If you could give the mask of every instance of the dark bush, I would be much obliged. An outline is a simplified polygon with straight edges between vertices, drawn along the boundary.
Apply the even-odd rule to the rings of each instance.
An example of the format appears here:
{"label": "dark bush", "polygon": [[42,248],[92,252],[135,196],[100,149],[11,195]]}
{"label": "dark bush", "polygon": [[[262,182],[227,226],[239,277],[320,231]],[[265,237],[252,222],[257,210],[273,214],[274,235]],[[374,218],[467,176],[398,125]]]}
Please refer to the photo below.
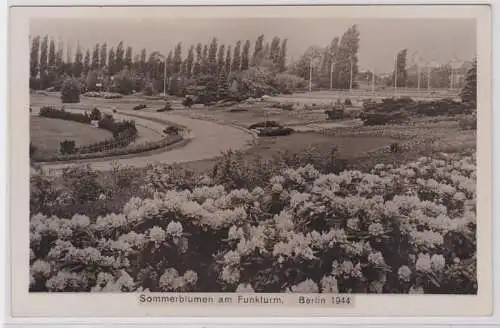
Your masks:
{"label": "dark bush", "polygon": [[372,112],[368,113],[361,113],[360,117],[365,125],[377,125],[396,124],[403,123],[408,117],[407,113],[402,112],[388,113],[383,113]]}
{"label": "dark bush", "polygon": [[134,105],[133,110],[140,110],[148,107],[147,106],[146,104],[140,104],[135,106]]}
{"label": "dark bush", "polygon": [[61,89],[61,99],[63,103],[79,103],[80,101],[81,86],[80,84],[76,79],[68,78],[63,83]]}
{"label": "dark bush", "polygon": [[99,121],[102,117],[102,115],[98,108],[95,107],[92,111],[90,115],[90,118],[93,122],[95,120]]}
{"label": "dark bush", "polygon": [[73,121],[86,124],[89,124],[91,121],[90,117],[85,113],[86,114],[81,114],[77,113],[67,112],[63,109],[59,110],[49,106],[45,106],[40,109],[39,116],[51,118],[55,118],[60,119]]}
{"label": "dark bush", "polygon": [[344,118],[344,110],[340,109],[333,109],[331,110],[326,110],[325,113],[326,114],[328,115],[328,119],[333,120],[340,119]]}
{"label": "dark bush", "polygon": [[164,133],[170,135],[178,135],[180,133],[181,129],[175,126],[169,126],[163,130]]}
{"label": "dark bush", "polygon": [[75,142],[74,140],[65,140],[61,142],[60,143],[60,150],[61,154],[65,155],[66,154],[72,154],[76,153],[76,149]]}
{"label": "dark bush", "polygon": [[284,104],[278,103],[271,105],[271,108],[277,108],[289,111],[292,111],[293,109],[293,103]]}
{"label": "dark bush", "polygon": [[266,122],[261,122],[250,125],[249,128],[250,130],[260,128],[277,127],[281,127],[281,126],[278,122],[274,121],[264,121]]}
{"label": "dark bush", "polygon": [[404,147],[400,144],[396,142],[389,144],[389,149],[391,153],[400,153],[404,151]]}
{"label": "dark bush", "polygon": [[345,98],[344,105],[347,106],[352,106],[352,102],[348,97],[346,100]]}
{"label": "dark bush", "polygon": [[285,136],[290,135],[290,134],[295,131],[291,128],[287,127],[283,127],[279,126],[281,127],[268,127],[260,129],[258,133],[259,136],[270,136],[268,137],[275,136]]}
{"label": "dark bush", "polygon": [[194,106],[194,101],[192,97],[185,97],[182,103],[183,105],[184,106],[190,108],[191,108],[193,104]]}

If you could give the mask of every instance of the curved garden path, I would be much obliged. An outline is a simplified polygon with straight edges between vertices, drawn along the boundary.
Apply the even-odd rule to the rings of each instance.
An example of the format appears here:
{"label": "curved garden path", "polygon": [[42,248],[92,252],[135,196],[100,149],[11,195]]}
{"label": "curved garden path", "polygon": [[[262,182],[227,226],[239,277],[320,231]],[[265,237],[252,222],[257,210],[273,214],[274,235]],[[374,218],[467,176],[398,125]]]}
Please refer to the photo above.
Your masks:
{"label": "curved garden path", "polygon": [[[85,164],[89,164],[93,170],[107,171],[112,169],[114,165],[133,167],[144,167],[151,164],[171,164],[188,162],[208,159],[220,156],[223,151],[242,149],[251,146],[254,138],[252,134],[240,128],[208,121],[190,118],[183,115],[168,113],[162,113],[142,111],[129,111],[121,110],[113,114],[116,118],[134,119],[138,125],[156,131],[164,128],[166,124],[161,124],[154,121],[148,120],[148,118],[169,122],[183,126],[189,130],[188,136],[189,142],[181,147],[171,149],[167,149],[163,152],[144,155],[137,154],[137,156],[125,158],[106,158],[83,160],[72,163],[45,163],[41,164],[42,167],[55,174],[62,169],[68,167]],[[33,106],[33,114],[39,109]],[[133,117],[135,114],[140,115],[141,118]],[[128,111],[132,116],[126,115]]]}

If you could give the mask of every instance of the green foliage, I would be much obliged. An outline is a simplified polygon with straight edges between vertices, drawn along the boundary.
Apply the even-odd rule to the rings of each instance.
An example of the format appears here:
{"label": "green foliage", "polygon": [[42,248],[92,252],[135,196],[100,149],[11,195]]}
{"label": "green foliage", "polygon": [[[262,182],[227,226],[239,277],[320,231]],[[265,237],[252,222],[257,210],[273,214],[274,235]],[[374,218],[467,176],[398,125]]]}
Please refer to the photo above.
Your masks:
{"label": "green foliage", "polygon": [[61,142],[60,143],[60,153],[64,155],[69,154],[73,154],[76,152],[76,148],[75,141],[73,140],[65,140]]}
{"label": "green foliage", "polygon": [[81,85],[77,79],[71,78],[67,78],[63,83],[61,89],[61,99],[63,103],[79,103],[80,101]]}
{"label": "green foliage", "polygon": [[304,90],[307,86],[307,81],[304,79],[295,75],[291,74],[284,73],[276,74],[274,79],[273,84],[276,88],[278,92],[285,94],[290,94],[299,91]]}

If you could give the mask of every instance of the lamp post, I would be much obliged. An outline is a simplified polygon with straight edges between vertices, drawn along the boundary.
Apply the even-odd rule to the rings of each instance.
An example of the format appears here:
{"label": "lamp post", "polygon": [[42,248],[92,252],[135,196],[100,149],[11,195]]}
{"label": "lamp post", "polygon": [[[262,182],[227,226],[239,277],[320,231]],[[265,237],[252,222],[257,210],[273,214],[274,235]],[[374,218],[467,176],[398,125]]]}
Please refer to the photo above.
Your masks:
{"label": "lamp post", "polygon": [[349,90],[351,93],[353,86],[353,59],[354,58],[350,57],[350,79]]}

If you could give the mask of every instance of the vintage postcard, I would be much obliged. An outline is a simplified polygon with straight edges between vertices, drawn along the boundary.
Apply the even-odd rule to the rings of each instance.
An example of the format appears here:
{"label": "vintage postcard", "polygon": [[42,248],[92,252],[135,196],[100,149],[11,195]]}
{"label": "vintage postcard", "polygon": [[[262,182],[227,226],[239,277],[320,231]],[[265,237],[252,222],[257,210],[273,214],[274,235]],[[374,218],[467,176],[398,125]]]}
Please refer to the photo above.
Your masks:
{"label": "vintage postcard", "polygon": [[95,7],[10,7],[9,76],[10,209],[10,309],[13,317],[332,316],[487,316],[492,312],[491,185],[491,13],[488,5],[408,6],[319,6]]}

